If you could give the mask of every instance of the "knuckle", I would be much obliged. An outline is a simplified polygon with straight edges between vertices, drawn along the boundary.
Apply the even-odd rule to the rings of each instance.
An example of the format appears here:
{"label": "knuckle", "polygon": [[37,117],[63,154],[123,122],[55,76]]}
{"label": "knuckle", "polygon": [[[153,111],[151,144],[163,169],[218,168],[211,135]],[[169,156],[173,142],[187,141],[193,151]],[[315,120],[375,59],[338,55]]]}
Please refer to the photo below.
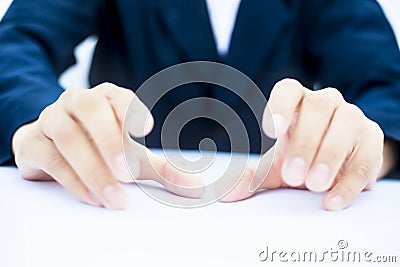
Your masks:
{"label": "knuckle", "polygon": [[51,106],[48,106],[44,109],[43,109],[38,118],[38,122],[41,123],[48,120],[52,115],[54,112],[54,110],[53,105],[49,105]]}
{"label": "knuckle", "polygon": [[49,154],[46,162],[44,163],[46,166],[44,169],[52,170],[63,169],[65,165],[65,163],[64,159],[59,153],[55,152],[54,152],[50,154]]}
{"label": "knuckle", "polygon": [[59,101],[65,102],[69,102],[71,98],[73,98],[83,90],[80,89],[68,89],[64,91],[59,98]]}
{"label": "knuckle", "polygon": [[116,87],[113,83],[109,82],[104,82],[99,85],[98,86],[99,88],[103,88]]}
{"label": "knuckle", "polygon": [[318,161],[325,162],[330,164],[335,163],[342,161],[343,157],[343,155],[335,149],[331,148],[331,149],[324,148],[326,149],[321,149],[321,151],[319,151],[319,154]]}
{"label": "knuckle", "polygon": [[360,108],[353,104],[347,103],[345,105],[341,105],[336,111],[336,116],[346,121],[349,121],[349,125],[353,125],[353,126],[361,124],[365,118],[365,116],[361,110]]}
{"label": "knuckle", "polygon": [[384,138],[384,134],[381,128],[376,122],[369,120],[369,124],[370,134],[374,137],[383,142]]}
{"label": "knuckle", "polygon": [[341,92],[337,89],[332,87],[328,87],[321,90],[320,91],[329,96],[330,99],[336,103],[343,101],[344,101],[344,99]]}
{"label": "knuckle", "polygon": [[44,136],[42,134],[38,129],[37,125],[33,124],[31,125],[22,126],[22,127],[18,129],[14,136],[13,141],[13,147],[15,159],[17,166],[19,166],[20,160],[24,158],[29,159],[29,155],[38,151],[39,150],[34,148],[41,144],[42,144]]}
{"label": "knuckle", "polygon": [[120,88],[110,82],[104,82],[94,87],[92,90],[97,91],[99,91],[105,93],[110,90],[113,89]]}
{"label": "knuckle", "polygon": [[298,80],[290,78],[285,78],[281,80],[276,83],[278,85],[285,87],[289,86],[302,87],[301,83]]}
{"label": "knuckle", "polygon": [[288,78],[281,80],[276,83],[272,92],[274,94],[286,94],[286,92],[289,92],[293,94],[293,90],[295,90],[300,93],[300,92],[303,93],[304,92],[304,88],[302,84],[298,81],[294,79],[291,79]]}
{"label": "knuckle", "polygon": [[334,97],[342,98],[342,96],[341,92],[337,89],[333,87],[326,87],[326,88],[319,90],[322,91],[323,91],[327,93],[328,94],[329,94]]}
{"label": "knuckle", "polygon": [[71,104],[74,109],[79,110],[85,112],[87,112],[95,110],[99,107],[101,101],[101,97],[95,93],[90,92],[92,91],[86,90],[88,91],[83,92],[74,98]]}
{"label": "knuckle", "polygon": [[359,179],[361,183],[364,187],[369,183],[370,177],[371,169],[367,163],[365,162],[361,162],[355,169],[355,176]]}
{"label": "knuckle", "polygon": [[326,92],[320,91],[309,93],[303,100],[304,105],[309,106],[315,108],[313,109],[322,110],[328,108],[332,108],[335,104],[336,100],[331,97],[331,95],[324,93]]}
{"label": "knuckle", "polygon": [[55,126],[55,122],[59,122],[57,121],[59,120],[55,119],[57,117],[58,111],[56,108],[55,104],[46,107],[40,114],[37,120],[37,125],[39,130],[46,134]]}
{"label": "knuckle", "polygon": [[29,132],[29,138],[27,138],[26,137],[25,142],[42,143],[44,138],[46,138],[43,134],[41,130],[38,126],[39,125],[32,125],[32,131]]}
{"label": "knuckle", "polygon": [[70,142],[76,135],[76,126],[72,123],[64,122],[61,128],[60,126],[54,127],[52,128],[51,135],[50,137],[57,142],[64,144],[66,144]]}
{"label": "knuckle", "polygon": [[81,109],[86,109],[89,107],[93,106],[94,102],[94,97],[86,92],[84,93],[82,93],[74,99],[73,104],[76,108]]}
{"label": "knuckle", "polygon": [[348,103],[347,105],[349,114],[350,116],[354,116],[354,118],[359,118],[357,119],[365,118],[365,116],[361,109],[359,107],[354,104],[352,104]]}
{"label": "knuckle", "polygon": [[315,148],[316,147],[315,142],[313,142],[310,138],[304,137],[298,137],[300,138],[296,138],[292,141],[291,148],[293,151],[308,152],[312,152]]}
{"label": "knuckle", "polygon": [[115,85],[109,82],[104,82],[100,84],[93,88],[93,89],[100,90],[106,90],[110,88],[111,87],[115,87]]}

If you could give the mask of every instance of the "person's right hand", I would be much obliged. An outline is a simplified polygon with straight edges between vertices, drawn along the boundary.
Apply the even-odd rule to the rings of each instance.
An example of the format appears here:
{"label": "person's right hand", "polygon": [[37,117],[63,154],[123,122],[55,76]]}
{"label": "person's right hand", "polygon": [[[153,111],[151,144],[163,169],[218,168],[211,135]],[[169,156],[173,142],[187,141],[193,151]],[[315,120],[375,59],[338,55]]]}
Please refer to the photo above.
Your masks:
{"label": "person's right hand", "polygon": [[[152,153],[148,149],[129,138],[129,134],[139,138],[148,134],[152,129],[154,122],[149,110],[132,91],[118,87],[112,84],[105,83],[91,89],[71,89],[64,92],[56,102],[44,109],[37,120],[33,122],[20,127],[13,136],[12,144],[16,163],[23,178],[30,180],[56,180],[67,189],[75,194],[82,200],[92,205],[105,207],[111,209],[122,209],[126,207],[127,197],[118,181],[127,182],[133,181],[126,164],[123,152],[123,136],[129,147],[125,152],[129,153],[130,159],[135,158],[135,162],[130,162],[132,174],[136,179],[152,179],[162,184],[173,193],[189,197],[199,197],[202,191],[181,189],[201,187],[202,182],[199,178],[179,171],[168,163],[164,157]],[[123,128],[125,114],[131,102],[134,107],[129,121],[125,122],[124,135]]]}

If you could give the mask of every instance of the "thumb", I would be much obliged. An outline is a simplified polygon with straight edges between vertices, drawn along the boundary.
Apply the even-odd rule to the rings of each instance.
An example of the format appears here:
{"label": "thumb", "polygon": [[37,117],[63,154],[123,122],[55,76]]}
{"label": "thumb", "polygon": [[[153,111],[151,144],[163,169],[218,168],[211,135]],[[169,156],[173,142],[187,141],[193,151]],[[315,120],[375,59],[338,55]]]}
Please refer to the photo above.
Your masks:
{"label": "thumb", "polygon": [[124,146],[127,163],[133,176],[138,180],[153,180],[164,186],[165,189],[177,195],[192,198],[200,198],[203,194],[205,189],[203,180],[197,175],[186,172],[183,169],[173,165],[164,157],[156,154],[144,146],[136,142],[129,137],[125,137],[125,141],[127,145]]}
{"label": "thumb", "polygon": [[244,173],[239,182],[233,190],[220,201],[226,202],[230,202],[242,200],[246,199],[252,196],[260,189],[266,188],[270,188],[270,184],[269,182],[271,175],[273,159],[274,159],[274,148],[270,148],[261,158],[255,162],[251,163],[248,169]]}

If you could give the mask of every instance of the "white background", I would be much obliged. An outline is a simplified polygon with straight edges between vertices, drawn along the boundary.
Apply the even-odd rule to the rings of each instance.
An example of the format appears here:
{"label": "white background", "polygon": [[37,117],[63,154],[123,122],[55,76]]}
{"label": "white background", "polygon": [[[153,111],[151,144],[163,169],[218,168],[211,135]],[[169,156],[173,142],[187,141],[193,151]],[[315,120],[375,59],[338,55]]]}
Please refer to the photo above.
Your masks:
{"label": "white background", "polygon": [[[94,38],[90,38],[84,42],[77,48],[75,53],[77,57],[77,64],[66,71],[60,80],[61,84],[66,88],[88,88],[88,83],[87,76],[93,50],[96,41]],[[383,7],[388,18],[392,25],[400,44],[400,0],[378,0]],[[0,18],[5,13],[8,6],[13,0],[0,0]]]}

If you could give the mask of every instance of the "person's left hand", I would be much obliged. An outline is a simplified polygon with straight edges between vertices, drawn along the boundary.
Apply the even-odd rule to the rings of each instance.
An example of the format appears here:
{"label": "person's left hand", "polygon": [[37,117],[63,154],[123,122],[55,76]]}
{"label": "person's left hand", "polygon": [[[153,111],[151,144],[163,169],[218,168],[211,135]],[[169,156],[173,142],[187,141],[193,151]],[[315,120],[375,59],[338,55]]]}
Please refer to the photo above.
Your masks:
{"label": "person's left hand", "polygon": [[239,183],[223,200],[228,202],[244,199],[253,195],[256,190],[250,190],[255,181],[264,181],[257,189],[272,189],[281,187],[304,188],[316,192],[329,191],[324,198],[323,203],[324,208],[328,210],[340,210],[348,206],[362,190],[370,188],[375,182],[381,169],[383,158],[384,135],[378,124],[368,119],[358,107],[345,101],[338,90],[331,88],[314,91],[304,88],[298,81],[286,79],[277,83],[272,91],[267,105],[272,113],[274,126],[268,118],[264,112],[263,129],[266,135],[272,138],[277,138],[275,156],[270,170],[270,164],[273,157],[271,150],[264,155],[258,163],[249,168]]}

